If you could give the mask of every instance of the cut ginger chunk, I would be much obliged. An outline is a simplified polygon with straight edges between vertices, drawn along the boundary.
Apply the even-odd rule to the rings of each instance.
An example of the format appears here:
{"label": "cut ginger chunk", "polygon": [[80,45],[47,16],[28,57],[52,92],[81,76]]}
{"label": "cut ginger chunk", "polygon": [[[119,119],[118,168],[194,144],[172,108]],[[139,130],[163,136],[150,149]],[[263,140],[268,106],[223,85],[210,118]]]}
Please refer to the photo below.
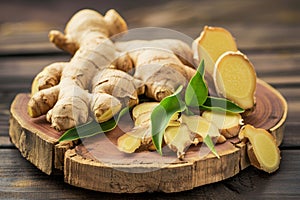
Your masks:
{"label": "cut ginger chunk", "polygon": [[199,62],[203,59],[205,64],[206,70],[211,76],[213,75],[214,67],[215,64],[217,60],[224,52],[231,51],[238,51],[237,46],[235,40],[232,36],[230,32],[223,28],[219,27],[215,27],[205,26],[199,37],[194,41],[193,46],[193,50],[195,53],[194,57],[198,58]]}
{"label": "cut ginger chunk", "polygon": [[254,67],[246,56],[240,52],[226,52],[218,59],[215,66],[214,77],[215,87],[217,92],[219,96],[222,96],[232,101],[237,104],[244,109],[250,109],[254,106],[255,102],[256,78],[256,73]]}
{"label": "cut ginger chunk", "polygon": [[166,128],[164,135],[164,139],[165,143],[169,146],[170,149],[176,152],[177,152],[177,156],[179,159],[183,159],[184,158],[185,150],[193,143],[194,137],[194,133],[193,135],[185,124],[180,125],[182,126],[170,126]]}
{"label": "cut ginger chunk", "polygon": [[197,115],[189,116],[183,114],[182,117],[182,122],[187,125],[187,126],[191,132],[195,133],[196,138],[201,142],[204,140],[207,135],[209,135],[215,143],[222,143],[226,141],[226,138],[222,135],[220,135],[220,133],[217,127],[211,122],[202,117]]}
{"label": "cut ginger chunk", "polygon": [[239,134],[239,139],[248,138],[250,142],[250,145],[248,145],[248,156],[250,161],[252,165],[259,169],[263,170],[269,173],[271,173],[275,171],[279,168],[280,160],[280,151],[277,145],[275,140],[270,133],[263,129],[257,129],[250,125],[245,125],[241,130]]}
{"label": "cut ginger chunk", "polygon": [[136,136],[132,134],[125,133],[125,134],[118,138],[117,145],[119,150],[126,153],[132,153],[136,151],[141,145],[142,143],[142,138],[138,136]]}
{"label": "cut ginger chunk", "polygon": [[243,120],[240,114],[236,113],[229,113],[223,112],[225,113],[209,111],[205,111],[202,113],[202,117],[209,121],[213,123],[217,126],[220,131],[221,134],[227,138],[231,138],[237,136],[239,132],[241,125],[243,125]]}
{"label": "cut ginger chunk", "polygon": [[[135,120],[141,116],[141,115],[146,114],[150,114],[151,116],[151,113],[156,106],[159,105],[159,102],[146,102],[139,104],[136,106],[134,108],[132,112],[133,118]],[[150,120],[150,117],[149,118]]]}

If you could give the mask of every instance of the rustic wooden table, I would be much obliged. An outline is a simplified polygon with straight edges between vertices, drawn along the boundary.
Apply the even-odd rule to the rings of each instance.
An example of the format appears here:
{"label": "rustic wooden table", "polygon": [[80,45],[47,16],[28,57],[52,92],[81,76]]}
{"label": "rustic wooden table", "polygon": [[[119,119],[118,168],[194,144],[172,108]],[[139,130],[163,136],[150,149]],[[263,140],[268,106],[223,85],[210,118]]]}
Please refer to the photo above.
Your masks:
{"label": "rustic wooden table", "polygon": [[[11,0],[0,3],[0,159],[0,199],[86,199],[98,198],[121,199],[142,199],[146,198],[161,199],[239,199],[256,198],[263,199],[300,198],[300,117],[300,47],[300,1],[290,0],[242,1],[229,0],[225,1],[191,1],[122,1],[118,2],[110,1],[86,1],[74,0],[31,1]],[[288,102],[289,110],[283,142],[280,147],[282,158],[280,168],[276,173],[270,175],[250,167],[233,177],[217,183],[204,186],[189,191],[173,194],[156,193],[138,194],[115,194],[101,193],[73,187],[63,182],[63,177],[59,175],[47,176],[22,157],[17,149],[11,144],[8,134],[10,114],[9,110],[11,102],[17,93],[30,91],[30,85],[34,76],[45,66],[56,61],[66,61],[71,57],[60,51],[47,41],[47,33],[51,28],[62,29],[66,21],[75,11],[87,7],[103,12],[112,7],[118,10],[127,20],[130,28],[149,26],[155,26],[174,29],[194,38],[198,36],[204,25],[222,26],[231,31],[236,38],[239,49],[247,55],[255,66],[258,77],[267,82],[281,92]]]}

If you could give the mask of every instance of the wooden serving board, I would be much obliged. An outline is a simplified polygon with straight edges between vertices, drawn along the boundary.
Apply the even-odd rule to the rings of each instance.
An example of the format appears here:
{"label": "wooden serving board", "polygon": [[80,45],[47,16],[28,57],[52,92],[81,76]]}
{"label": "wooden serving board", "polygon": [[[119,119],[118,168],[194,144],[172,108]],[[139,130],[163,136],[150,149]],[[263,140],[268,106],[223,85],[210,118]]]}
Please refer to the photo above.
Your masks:
{"label": "wooden serving board", "polygon": [[[137,193],[149,191],[177,192],[191,189],[203,185],[223,180],[230,177],[234,176],[249,165],[246,149],[247,144],[241,143],[235,138],[226,141],[225,143],[216,145],[216,149],[220,156],[220,160],[210,152],[206,146],[190,146],[183,161],[177,159],[176,154],[165,148],[162,156],[155,152],[143,151],[131,154],[127,154],[120,151],[116,148],[116,143],[117,139],[128,125],[122,124],[114,130],[106,134],[102,134],[88,138],[82,140],[82,143],[77,145],[76,142],[58,143],[58,139],[63,132],[54,131],[46,121],[44,116],[33,119],[28,116],[27,111],[28,94],[18,94],[12,104],[11,109],[10,129],[9,132],[11,140],[20,151],[23,156],[44,172],[48,174],[56,172],[63,172],[65,182],[75,186],[103,192],[124,193]],[[287,115],[287,103],[280,93],[265,82],[258,79],[256,95],[256,105],[255,109],[251,114],[244,118],[245,123],[269,130],[276,139],[279,146],[283,138],[284,123]]]}

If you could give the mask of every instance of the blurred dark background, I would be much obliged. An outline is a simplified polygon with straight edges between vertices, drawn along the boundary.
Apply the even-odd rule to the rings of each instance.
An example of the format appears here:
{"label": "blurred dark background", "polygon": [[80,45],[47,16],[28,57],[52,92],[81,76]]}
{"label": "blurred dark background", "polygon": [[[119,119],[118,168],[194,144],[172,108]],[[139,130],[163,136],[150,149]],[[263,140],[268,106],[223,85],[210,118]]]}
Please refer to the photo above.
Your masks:
{"label": "blurred dark background", "polygon": [[[205,0],[165,1],[161,0],[141,1],[134,0],[128,1],[114,1],[104,0],[100,1],[92,0],[87,1],[79,0],[49,0],[45,1],[37,0],[11,0],[0,2],[0,42],[11,34],[25,33],[33,31],[47,34],[50,29],[62,29],[70,17],[77,11],[83,8],[92,8],[104,14],[108,9],[113,8],[117,10],[126,20],[130,28],[150,26],[169,28],[182,32],[193,38],[199,35],[204,25],[221,26],[229,29],[237,39],[239,47],[245,47],[249,48],[269,45],[272,46],[272,41],[277,38],[279,41],[275,45],[293,45],[300,43],[300,1],[296,0],[254,0],[250,1],[228,0]],[[250,34],[255,35],[256,41],[248,40]],[[282,35],[293,37],[287,39],[282,37]],[[294,40],[293,44],[289,43]]]}

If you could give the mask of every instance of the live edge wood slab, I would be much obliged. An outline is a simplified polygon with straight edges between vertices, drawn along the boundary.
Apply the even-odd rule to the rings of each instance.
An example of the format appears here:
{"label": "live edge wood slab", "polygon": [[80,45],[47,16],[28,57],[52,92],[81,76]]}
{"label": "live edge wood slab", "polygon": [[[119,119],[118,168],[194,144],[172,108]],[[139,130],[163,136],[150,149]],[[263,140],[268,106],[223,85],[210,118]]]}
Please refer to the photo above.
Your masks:
{"label": "live edge wood slab", "polygon": [[[249,162],[246,151],[247,144],[241,143],[236,137],[224,143],[216,145],[216,149],[220,156],[220,160],[208,151],[207,147],[191,146],[187,152],[184,160],[178,160],[175,153],[171,152],[165,147],[163,157],[155,152],[142,151],[134,154],[126,154],[119,151],[116,147],[116,138],[122,134],[122,130],[118,127],[113,131],[106,134],[102,134],[85,139],[81,142],[69,142],[59,143],[58,138],[63,134],[52,129],[43,116],[33,119],[28,116],[27,111],[27,103],[29,99],[29,94],[22,93],[16,96],[11,106],[11,111],[10,128],[9,133],[12,141],[24,157],[42,171],[49,175],[53,173],[63,173],[65,182],[75,186],[98,191],[117,193],[135,193],[156,191],[171,192],[177,192],[191,189],[203,185],[220,181],[226,179],[235,175],[248,166]],[[276,139],[279,146],[283,138],[284,123],[287,116],[287,103],[280,93],[262,80],[258,80],[256,95],[256,105],[255,109],[251,114],[244,118],[245,122],[261,128],[267,129]]]}

